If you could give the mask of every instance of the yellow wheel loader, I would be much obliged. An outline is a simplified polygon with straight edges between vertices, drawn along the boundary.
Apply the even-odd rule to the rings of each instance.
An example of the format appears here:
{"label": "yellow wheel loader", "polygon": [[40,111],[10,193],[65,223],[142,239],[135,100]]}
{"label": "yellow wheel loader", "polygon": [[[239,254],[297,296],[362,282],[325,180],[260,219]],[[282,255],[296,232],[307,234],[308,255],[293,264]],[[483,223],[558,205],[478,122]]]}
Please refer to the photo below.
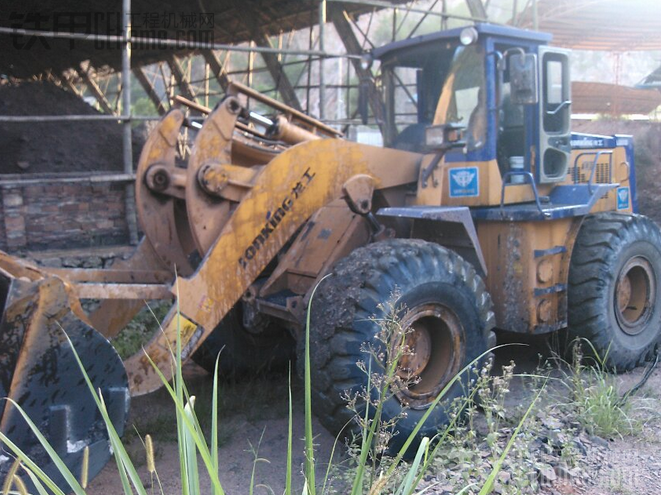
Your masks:
{"label": "yellow wheel loader", "polygon": [[[184,100],[164,117],[146,142],[136,175],[137,212],[145,236],[133,257],[106,270],[45,270],[4,255],[0,258],[4,311],[0,331],[0,392],[24,406],[69,466],[78,466],[85,445],[90,447],[90,475],[99,471],[109,456],[107,439],[62,332],[66,331],[107,402],[117,429],[123,429],[130,395],[148,394],[162,383],[143,351],[121,362],[109,343],[149,299],[178,300],[144,350],[169,378],[170,352],[180,330],[183,353],[209,369],[223,346],[219,364],[224,372],[240,372],[288,357],[298,340],[299,351],[312,290],[319,283],[311,308],[310,348],[314,408],[324,426],[337,433],[351,417],[340,394],[366,387],[367,377],[356,365],[365,343],[375,343],[385,302],[400,308],[410,353],[400,365],[411,384],[388,398],[383,415],[392,419],[407,407],[392,444],[401,443],[453,375],[494,346],[496,329],[525,334],[544,334],[567,328],[570,335],[588,338],[610,367],[625,371],[641,363],[655,351],[661,327],[661,236],[656,225],[636,212],[636,189],[632,137],[572,134],[568,51],[548,47],[549,35],[484,24],[422,36],[372,50],[364,62],[379,61],[385,110],[382,148],[348,141],[335,129],[237,83],[231,85],[225,98],[211,111]],[[50,475],[55,471],[11,402],[1,402],[0,430],[41,462]],[[429,436],[448,421],[445,408],[437,407],[419,434]],[[467,376],[452,386],[443,403],[467,392]],[[185,115],[189,107],[208,114],[201,127]],[[102,299],[98,309],[85,315],[80,299]],[[265,115],[248,110],[247,100],[269,110]],[[12,458],[2,453],[0,471],[6,474]]]}

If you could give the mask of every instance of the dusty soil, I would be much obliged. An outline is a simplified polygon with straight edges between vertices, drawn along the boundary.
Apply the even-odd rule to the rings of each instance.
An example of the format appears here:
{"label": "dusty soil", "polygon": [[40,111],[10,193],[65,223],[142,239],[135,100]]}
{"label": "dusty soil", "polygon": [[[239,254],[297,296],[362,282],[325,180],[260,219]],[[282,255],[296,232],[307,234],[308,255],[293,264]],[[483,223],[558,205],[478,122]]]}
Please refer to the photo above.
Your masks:
{"label": "dusty soil", "polygon": [[[220,408],[221,424],[220,477],[227,494],[247,494],[253,468],[254,450],[259,445],[259,459],[255,471],[256,494],[283,493],[286,463],[287,415],[287,375],[276,374],[266,379],[223,385],[224,402]],[[661,426],[656,424],[647,427],[641,436],[633,438],[602,439],[582,433],[577,439],[585,449],[581,465],[567,472],[556,469],[559,475],[552,475],[554,479],[545,483],[541,491],[544,495],[572,495],[641,494],[658,495],[661,491]],[[162,390],[151,395],[133,399],[130,423],[135,425],[141,434],[151,433],[156,439],[156,466],[166,495],[179,492],[179,459],[173,431],[174,423],[169,399]],[[300,383],[294,384],[294,472],[296,486],[300,489],[302,483],[301,468],[303,461],[303,404]],[[201,415],[208,414],[204,403],[211,386],[209,376],[195,365],[187,365],[185,371],[192,393],[198,394],[199,401],[196,408]],[[532,371],[539,364],[535,348],[525,353],[501,348],[496,357],[496,367],[514,358],[519,364],[518,372]],[[110,463],[92,483],[90,493],[121,494],[116,468]],[[315,420],[314,429],[320,464],[317,477],[323,479],[327,461],[333,448],[334,438]],[[658,392],[661,388],[661,368],[657,368],[641,392],[653,398],[652,407],[660,405]],[[127,440],[145,481],[150,481],[144,466],[142,445],[136,435],[128,433]],[[525,404],[531,400],[532,393],[521,380],[513,382],[509,401]],[[640,381],[644,369],[640,368],[618,377],[623,391]],[[440,495],[451,495],[440,488],[425,492]],[[206,479],[202,494],[211,493]],[[342,452],[336,456],[336,462],[342,462]]]}
{"label": "dusty soil", "polygon": [[[227,494],[248,494],[256,450],[261,460],[255,466],[255,494],[270,494],[268,487],[276,493],[283,493],[285,484],[288,420],[287,375],[280,372],[269,377],[221,385],[220,427],[220,480]],[[155,438],[156,468],[166,494],[181,493],[179,474],[179,461],[177,445],[173,441],[176,436],[173,410],[170,398],[163,389],[150,395],[133,399],[128,429],[134,426],[142,436],[149,433]],[[301,388],[298,380],[293,386],[294,405],[293,424],[293,466],[295,487],[299,493],[302,488],[302,468],[304,460],[304,413]],[[202,421],[210,416],[209,401],[212,378],[193,362],[184,367],[185,379],[193,395],[197,394],[196,410]],[[323,479],[329,457],[336,439],[315,420],[313,426],[319,461],[317,477]],[[120,495],[123,491],[118,483],[117,470],[111,461],[90,486],[89,493],[102,493],[106,495]],[[144,450],[137,434],[127,433],[130,452],[146,484],[151,481],[145,467]],[[209,480],[202,481],[202,494],[210,493]]]}
{"label": "dusty soil", "polygon": [[[73,122],[12,123],[0,123],[0,148],[2,152],[0,159],[0,174],[52,173],[57,172],[122,171],[122,127],[115,121],[77,121]],[[74,94],[47,82],[25,82],[17,85],[11,84],[0,85],[0,115],[17,116],[61,115],[101,115],[96,110]],[[138,159],[144,140],[142,131],[133,132],[134,161]]]}

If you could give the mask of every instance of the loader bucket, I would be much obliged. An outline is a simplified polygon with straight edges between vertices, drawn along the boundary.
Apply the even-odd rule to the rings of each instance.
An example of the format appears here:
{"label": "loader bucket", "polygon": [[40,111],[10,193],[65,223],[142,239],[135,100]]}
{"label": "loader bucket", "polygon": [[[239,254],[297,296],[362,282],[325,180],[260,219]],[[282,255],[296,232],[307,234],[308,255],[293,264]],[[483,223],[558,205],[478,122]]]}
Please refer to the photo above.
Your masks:
{"label": "loader bucket", "polygon": [[[123,431],[129,404],[129,397],[127,377],[121,360],[109,342],[81,319],[84,315],[70,295],[66,285],[60,278],[29,269],[0,253],[0,299],[3,309],[0,323],[0,431],[22,450],[67,493],[68,487],[49,457],[15,406],[5,398],[10,398],[21,406],[75,476],[79,476],[85,447],[89,448],[89,478],[95,477],[111,456],[106,428],[65,334],[70,338],[96,390],[101,390],[113,424],[120,435]],[[4,479],[14,460],[15,456],[9,447],[0,443],[0,480]],[[28,481],[23,473],[23,481]]]}

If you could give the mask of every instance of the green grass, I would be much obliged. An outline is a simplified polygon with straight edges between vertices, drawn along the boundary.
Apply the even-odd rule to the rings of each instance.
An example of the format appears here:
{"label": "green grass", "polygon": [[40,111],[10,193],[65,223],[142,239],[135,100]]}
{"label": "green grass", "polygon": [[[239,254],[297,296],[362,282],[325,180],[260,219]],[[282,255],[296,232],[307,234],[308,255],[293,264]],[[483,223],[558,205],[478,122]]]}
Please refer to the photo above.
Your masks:
{"label": "green grass", "polygon": [[[164,393],[170,397],[172,409],[138,427],[139,434],[162,435],[175,424],[179,456],[179,474],[183,495],[199,495],[201,477],[210,479],[213,495],[224,495],[225,491],[219,478],[219,446],[222,441],[221,425],[227,422],[218,416],[218,411],[232,407],[267,415],[266,406],[272,406],[271,397],[277,396],[289,417],[288,439],[283,451],[287,456],[287,470],[283,474],[287,495],[294,494],[292,455],[293,443],[292,415],[293,411],[292,384],[270,388],[256,382],[261,395],[253,396],[250,384],[239,383],[232,393],[220,393],[217,369],[210,390],[201,391],[201,396],[209,399],[197,401],[184,381],[181,356],[181,343],[178,338],[176,348],[171,350],[172,361],[175,371],[172,383],[167,382],[156,366],[152,364],[163,381]],[[459,376],[455,377],[445,388],[427,411],[422,420],[396,455],[389,457],[383,450],[384,433],[394,425],[381,419],[383,400],[392,393],[399,356],[396,345],[381,377],[366,370],[375,381],[367,386],[366,394],[374,385],[379,391],[379,398],[369,403],[365,414],[357,418],[361,431],[360,447],[355,453],[348,483],[352,495],[391,493],[395,495],[410,495],[414,493],[460,423],[459,412],[448,427],[433,438],[423,438],[411,463],[402,461],[404,454],[412,445],[418,430]],[[137,460],[117,434],[110,420],[102,397],[94,388],[76,354],[76,358],[96,404],[105,421],[118,471],[118,482],[124,494],[151,495],[156,487],[163,495],[156,460],[159,452],[151,448],[147,462]],[[309,360],[309,317],[308,313],[306,340],[304,394],[305,424],[305,463],[303,471],[303,495],[322,495],[336,493],[330,478],[334,471],[334,448],[329,459],[322,458],[316,449],[312,424]],[[489,494],[507,458],[516,448],[542,388],[517,426],[510,429],[504,447],[494,451],[490,465],[478,483],[467,483],[460,493]],[[49,490],[56,495],[65,495],[40,468],[1,432],[0,438],[19,460],[20,471],[31,480],[41,495]],[[67,468],[38,429],[17,406],[64,477],[71,491],[77,495],[85,495],[86,480],[78,480]],[[403,347],[405,339],[397,320],[393,318],[384,321],[385,335]],[[157,468],[149,471],[150,481],[157,480],[159,485],[145,485],[138,471],[145,465]],[[246,492],[253,493],[256,486],[255,469],[251,477],[245,480]],[[261,458],[258,445],[252,447],[255,465],[267,461]],[[317,467],[329,466],[321,480],[316,477]],[[471,373],[471,364],[460,373]],[[473,401],[473,395],[465,400]]]}
{"label": "green grass", "polygon": [[565,382],[570,389],[571,396],[566,408],[589,433],[606,439],[636,435],[642,432],[646,422],[653,419],[656,415],[649,399],[638,396],[626,396],[619,390],[617,376],[608,372],[605,364],[607,356],[599,357],[592,347],[592,357],[586,360],[581,349],[582,345],[592,345],[587,341],[583,340],[573,344],[572,351],[572,362]]}
{"label": "green grass", "polygon": [[172,306],[172,303],[168,301],[152,301],[149,305],[141,310],[125,328],[121,330],[117,336],[112,339],[113,346],[117,351],[121,358],[125,359],[139,352],[145,343],[147,343],[159,328],[159,321],[162,321]]}

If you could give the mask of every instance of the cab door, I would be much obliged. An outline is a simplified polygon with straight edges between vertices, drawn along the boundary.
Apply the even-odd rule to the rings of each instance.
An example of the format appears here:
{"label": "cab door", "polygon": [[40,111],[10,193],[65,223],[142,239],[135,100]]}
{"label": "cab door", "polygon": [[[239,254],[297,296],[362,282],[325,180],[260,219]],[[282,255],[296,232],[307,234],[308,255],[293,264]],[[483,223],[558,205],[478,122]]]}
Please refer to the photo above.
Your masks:
{"label": "cab door", "polygon": [[538,52],[540,101],[539,106],[539,142],[538,147],[540,160],[539,175],[538,179],[540,183],[550,183],[564,181],[569,165],[571,146],[570,138],[571,130],[570,122],[571,116],[571,87],[569,69],[569,51],[541,45]]}

